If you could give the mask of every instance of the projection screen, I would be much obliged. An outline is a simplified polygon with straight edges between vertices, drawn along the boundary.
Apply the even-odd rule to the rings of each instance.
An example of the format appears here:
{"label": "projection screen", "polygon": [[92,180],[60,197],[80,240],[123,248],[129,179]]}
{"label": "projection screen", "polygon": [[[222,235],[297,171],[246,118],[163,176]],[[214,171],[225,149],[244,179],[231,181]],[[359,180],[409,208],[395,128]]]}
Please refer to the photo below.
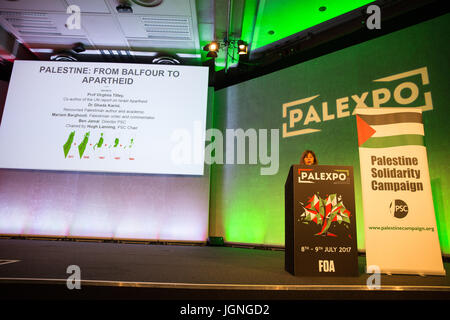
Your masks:
{"label": "projection screen", "polygon": [[[76,171],[194,175],[203,175],[203,168],[208,82],[208,67],[103,63],[21,61],[15,61],[0,129],[0,168]],[[184,154],[180,154],[179,144],[184,144]]]}

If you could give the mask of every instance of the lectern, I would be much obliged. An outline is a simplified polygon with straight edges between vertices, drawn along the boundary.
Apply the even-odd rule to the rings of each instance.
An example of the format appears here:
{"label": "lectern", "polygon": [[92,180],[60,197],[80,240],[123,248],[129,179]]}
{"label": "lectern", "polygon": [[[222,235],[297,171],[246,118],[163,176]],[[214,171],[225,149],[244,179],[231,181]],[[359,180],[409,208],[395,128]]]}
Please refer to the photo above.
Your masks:
{"label": "lectern", "polygon": [[358,276],[358,261],[357,250],[353,168],[349,166],[341,166],[315,165],[311,166],[299,165],[292,165],[285,184],[285,270],[296,276]]}

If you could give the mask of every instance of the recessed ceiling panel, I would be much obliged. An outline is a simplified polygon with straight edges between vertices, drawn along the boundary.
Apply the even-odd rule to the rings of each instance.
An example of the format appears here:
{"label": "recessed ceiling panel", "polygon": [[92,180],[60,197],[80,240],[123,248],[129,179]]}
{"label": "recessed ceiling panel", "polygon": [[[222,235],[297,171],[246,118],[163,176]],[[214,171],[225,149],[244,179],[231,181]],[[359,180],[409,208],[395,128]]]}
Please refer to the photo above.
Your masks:
{"label": "recessed ceiling panel", "polygon": [[103,15],[85,14],[83,17],[82,24],[92,42],[95,43],[95,46],[101,48],[107,47],[114,48],[127,48],[127,43],[126,38],[122,36],[122,32],[118,24],[112,15]]}
{"label": "recessed ceiling panel", "polygon": [[14,33],[20,37],[29,36],[79,36],[84,35],[85,31],[82,28],[78,29],[69,29],[65,27],[67,19],[67,15],[63,13],[52,13],[29,11],[0,11],[0,17],[4,19],[9,25]]}
{"label": "recessed ceiling panel", "polygon": [[66,0],[69,5],[77,5],[80,9],[81,13],[110,13],[110,10],[104,0]]}
{"label": "recessed ceiling panel", "polygon": [[[271,0],[261,0],[259,4],[251,48],[253,50],[264,46],[309,28],[336,17],[373,2],[368,0],[291,0],[287,1]],[[251,32],[251,30],[246,30],[246,32]]]}
{"label": "recessed ceiling panel", "polygon": [[192,40],[193,36],[191,18],[187,16],[151,15],[135,16],[136,15],[130,16],[122,15],[118,17],[122,28],[126,37],[129,38],[142,38],[160,40],[165,40],[169,41],[174,40]]}
{"label": "recessed ceiling panel", "polygon": [[66,12],[66,7],[63,0],[22,0],[14,1],[0,0],[0,9],[4,9],[23,10],[23,9],[30,10],[36,10],[50,12]]}

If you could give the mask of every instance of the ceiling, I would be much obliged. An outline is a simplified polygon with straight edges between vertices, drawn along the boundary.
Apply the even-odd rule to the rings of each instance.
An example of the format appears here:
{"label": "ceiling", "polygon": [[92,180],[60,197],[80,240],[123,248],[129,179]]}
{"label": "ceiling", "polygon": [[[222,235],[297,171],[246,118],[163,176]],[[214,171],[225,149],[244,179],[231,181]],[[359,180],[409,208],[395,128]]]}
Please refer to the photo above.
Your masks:
{"label": "ceiling", "polygon": [[[200,24],[205,22],[197,20],[197,9],[195,0],[167,0],[155,7],[146,7],[130,2],[127,6],[125,1],[109,0],[20,0],[13,1],[0,0],[0,21],[1,25],[23,43],[41,59],[47,59],[55,52],[71,49],[75,43],[82,43],[86,50],[77,55],[78,60],[92,60],[126,62],[142,62],[151,61],[157,56],[162,54],[175,56],[190,63],[200,62],[201,58],[199,45],[200,41],[198,32]],[[79,28],[76,29],[76,19],[68,20],[77,15],[79,9]],[[75,5],[74,10],[65,11],[71,5]],[[75,28],[70,29],[66,26],[67,22]]]}
{"label": "ceiling", "polygon": [[[30,58],[30,51],[36,58],[46,60],[69,55],[80,61],[92,61],[146,63],[164,63],[175,62],[169,58],[174,58],[183,64],[200,65],[214,65],[215,71],[232,69],[237,66],[239,58],[234,47],[235,40],[241,39],[248,43],[249,51],[245,61],[250,62],[268,50],[289,43],[295,36],[338,20],[353,12],[361,12],[361,8],[374,1],[367,0],[161,0],[0,0],[0,55],[7,60]],[[221,48],[216,59],[212,63],[202,48],[212,40],[221,41]],[[76,26],[76,11],[71,10],[67,14],[67,8],[74,5],[80,10],[79,19],[79,28],[69,29],[68,25]],[[74,44],[82,43],[85,50],[81,52],[77,48]],[[398,2],[399,0],[380,0],[375,3]],[[138,5],[138,1],[150,4],[161,4],[153,6]]]}

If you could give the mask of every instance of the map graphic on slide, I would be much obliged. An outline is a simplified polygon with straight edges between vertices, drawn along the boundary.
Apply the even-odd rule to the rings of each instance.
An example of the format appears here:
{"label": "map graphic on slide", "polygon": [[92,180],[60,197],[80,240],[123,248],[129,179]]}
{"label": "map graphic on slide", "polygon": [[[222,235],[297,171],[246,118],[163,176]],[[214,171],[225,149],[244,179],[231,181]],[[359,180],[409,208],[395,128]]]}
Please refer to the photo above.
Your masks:
{"label": "map graphic on slide", "polygon": [[84,137],[83,141],[79,145],[78,147],[80,159],[81,159],[83,155],[86,148],[87,143],[88,143],[90,132],[87,132]]}
{"label": "map graphic on slide", "polygon": [[[104,143],[105,141],[102,132],[97,142],[89,145],[90,131],[83,134],[83,139],[78,145],[78,152],[80,159],[84,158],[88,159],[91,158],[88,154],[85,156],[88,145],[91,146],[94,152],[102,152],[101,150],[107,150],[111,149],[119,152],[132,148],[134,144],[134,138],[130,138],[129,143],[121,143],[119,138],[114,138],[114,142],[111,144]],[[76,131],[71,131],[66,141],[63,146],[64,155],[65,159],[66,157],[73,158],[73,155],[69,155],[70,151],[72,147],[77,145],[74,141],[75,139]],[[117,160],[121,158],[120,154],[116,154],[112,157]],[[100,157],[97,158],[103,159],[108,158],[102,153],[102,155],[96,154]],[[134,160],[134,157],[128,157],[129,160]]]}
{"label": "map graphic on slide", "polygon": [[69,136],[66,142],[63,147],[64,151],[65,158],[67,158],[67,156],[69,152],[74,139],[75,131],[72,131]]}
{"label": "map graphic on slide", "polygon": [[94,150],[97,146],[97,148],[101,148],[103,144],[104,139],[103,138],[103,133],[101,133],[101,136],[97,144],[94,145]]}

